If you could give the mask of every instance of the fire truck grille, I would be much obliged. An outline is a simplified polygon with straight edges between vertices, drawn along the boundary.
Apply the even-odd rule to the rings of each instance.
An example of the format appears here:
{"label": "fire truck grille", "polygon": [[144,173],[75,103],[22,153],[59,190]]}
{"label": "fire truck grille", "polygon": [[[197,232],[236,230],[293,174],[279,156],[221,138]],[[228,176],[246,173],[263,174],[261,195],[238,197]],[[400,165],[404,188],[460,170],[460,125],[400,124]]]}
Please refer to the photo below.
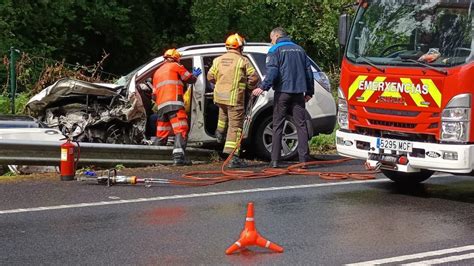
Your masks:
{"label": "fire truck grille", "polygon": [[365,107],[367,108],[365,108],[367,112],[372,113],[388,115],[392,115],[410,117],[414,117],[418,116],[420,112],[414,111],[396,110],[384,109]]}
{"label": "fire truck grille", "polygon": [[393,122],[387,121],[373,120],[369,119],[369,123],[373,125],[378,125],[391,127],[404,128],[415,128],[416,126],[416,124],[412,123],[407,123]]}

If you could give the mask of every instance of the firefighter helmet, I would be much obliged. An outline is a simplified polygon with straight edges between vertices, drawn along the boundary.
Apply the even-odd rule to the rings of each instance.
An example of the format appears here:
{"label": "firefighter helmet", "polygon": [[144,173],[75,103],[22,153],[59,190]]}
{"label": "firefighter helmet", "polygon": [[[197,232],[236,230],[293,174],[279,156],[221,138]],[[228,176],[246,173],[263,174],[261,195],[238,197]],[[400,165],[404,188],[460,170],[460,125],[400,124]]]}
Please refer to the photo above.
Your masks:
{"label": "firefighter helmet", "polygon": [[234,34],[229,36],[226,40],[225,44],[226,48],[236,49],[243,46],[245,43],[245,39],[238,34],[236,33]]}
{"label": "firefighter helmet", "polygon": [[165,57],[163,58],[171,58],[175,60],[175,61],[179,61],[181,56],[181,55],[177,50],[173,48],[174,49],[170,49],[166,50],[163,56]]}

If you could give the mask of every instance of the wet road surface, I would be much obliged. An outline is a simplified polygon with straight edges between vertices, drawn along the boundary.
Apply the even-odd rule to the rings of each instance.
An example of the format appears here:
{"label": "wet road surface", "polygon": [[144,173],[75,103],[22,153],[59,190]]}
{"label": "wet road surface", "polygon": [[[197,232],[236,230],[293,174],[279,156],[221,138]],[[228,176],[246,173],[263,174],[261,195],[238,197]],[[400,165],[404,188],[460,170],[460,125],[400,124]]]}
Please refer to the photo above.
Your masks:
{"label": "wet road surface", "polygon": [[[54,180],[34,180],[0,184],[0,264],[29,264],[68,265],[72,264],[155,265],[223,264],[306,265],[340,265],[360,262],[396,264],[420,262],[473,265],[474,249],[474,177],[438,174],[421,185],[408,189],[398,187],[381,175],[371,181],[326,181],[315,177],[299,176],[287,176],[258,180],[233,181],[207,187],[179,187],[157,186],[148,189],[142,186],[119,186],[111,187],[75,182],[62,182]],[[228,256],[223,253],[239,236],[245,222],[246,206],[249,201],[254,202],[256,227],[261,235],[285,248],[284,253],[278,254],[256,247]],[[339,165],[323,168],[328,171],[347,171],[362,170],[361,161],[350,161]],[[151,171],[141,175],[175,177],[180,174]]]}

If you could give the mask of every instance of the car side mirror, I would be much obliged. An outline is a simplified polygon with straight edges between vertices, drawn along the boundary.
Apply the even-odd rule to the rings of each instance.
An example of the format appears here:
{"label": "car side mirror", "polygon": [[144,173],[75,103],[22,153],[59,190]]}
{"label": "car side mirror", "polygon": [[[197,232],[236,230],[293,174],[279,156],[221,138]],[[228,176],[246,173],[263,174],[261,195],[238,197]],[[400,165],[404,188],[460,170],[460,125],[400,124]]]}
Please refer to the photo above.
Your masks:
{"label": "car side mirror", "polygon": [[348,37],[350,29],[350,16],[347,14],[343,14],[339,16],[338,33],[338,37],[339,45],[343,48],[346,44]]}

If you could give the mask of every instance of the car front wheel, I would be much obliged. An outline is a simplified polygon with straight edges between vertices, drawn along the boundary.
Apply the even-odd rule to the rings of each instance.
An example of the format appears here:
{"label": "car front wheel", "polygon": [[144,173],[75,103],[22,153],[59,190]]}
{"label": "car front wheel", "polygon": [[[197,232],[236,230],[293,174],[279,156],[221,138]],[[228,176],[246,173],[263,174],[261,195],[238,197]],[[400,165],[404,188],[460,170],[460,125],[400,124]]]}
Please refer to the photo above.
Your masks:
{"label": "car front wheel", "polygon": [[[273,130],[272,123],[272,118],[271,116],[264,119],[257,129],[255,138],[255,142],[256,154],[265,159],[269,160],[271,159],[272,143]],[[296,126],[292,117],[288,116],[284,124],[283,130],[282,143],[281,160],[289,160],[294,159],[297,155],[298,138],[297,133]]]}

